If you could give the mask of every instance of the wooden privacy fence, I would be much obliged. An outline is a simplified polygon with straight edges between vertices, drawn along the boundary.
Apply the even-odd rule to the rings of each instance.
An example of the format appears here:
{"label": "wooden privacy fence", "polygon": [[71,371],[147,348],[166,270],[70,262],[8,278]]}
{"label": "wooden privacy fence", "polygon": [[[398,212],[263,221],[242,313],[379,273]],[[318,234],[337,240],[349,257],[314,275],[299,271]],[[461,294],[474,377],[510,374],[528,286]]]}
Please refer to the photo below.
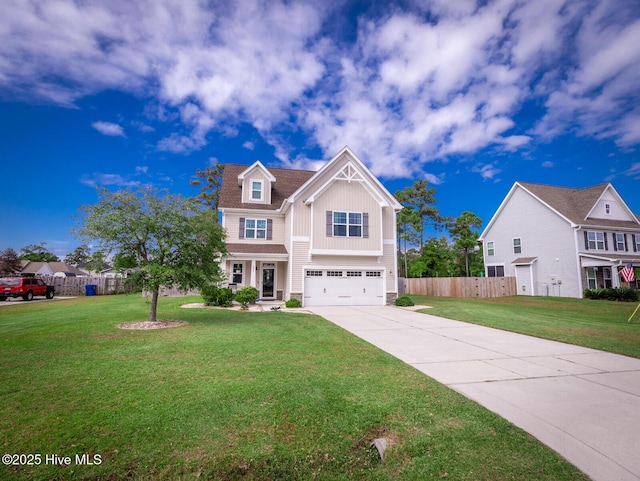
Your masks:
{"label": "wooden privacy fence", "polygon": [[452,277],[450,278],[398,278],[400,293],[447,297],[468,298],[483,298],[509,296],[517,295],[516,277]]}
{"label": "wooden privacy fence", "polygon": [[55,296],[84,296],[86,292],[85,286],[88,284],[96,285],[96,295],[102,295],[126,293],[135,291],[135,287],[127,279],[121,278],[103,278],[81,277],[68,277],[40,276],[46,284],[55,286]]}

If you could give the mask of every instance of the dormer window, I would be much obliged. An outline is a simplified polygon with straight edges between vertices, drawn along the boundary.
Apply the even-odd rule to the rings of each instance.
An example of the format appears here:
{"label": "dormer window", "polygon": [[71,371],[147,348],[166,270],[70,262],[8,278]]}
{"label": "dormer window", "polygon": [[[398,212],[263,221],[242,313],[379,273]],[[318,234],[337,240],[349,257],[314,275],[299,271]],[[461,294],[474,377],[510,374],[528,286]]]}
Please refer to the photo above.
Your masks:
{"label": "dormer window", "polygon": [[251,181],[251,199],[254,200],[258,201],[263,200],[263,181],[259,180],[255,180]]}

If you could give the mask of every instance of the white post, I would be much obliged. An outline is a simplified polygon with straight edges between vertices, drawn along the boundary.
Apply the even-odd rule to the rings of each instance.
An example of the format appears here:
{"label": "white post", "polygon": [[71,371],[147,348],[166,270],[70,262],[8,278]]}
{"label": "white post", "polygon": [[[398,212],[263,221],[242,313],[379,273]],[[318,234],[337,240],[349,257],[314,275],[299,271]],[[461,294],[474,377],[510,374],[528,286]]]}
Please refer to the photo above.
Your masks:
{"label": "white post", "polygon": [[251,262],[251,269],[250,282],[250,286],[255,287],[257,287],[256,282],[256,262],[254,258]]}

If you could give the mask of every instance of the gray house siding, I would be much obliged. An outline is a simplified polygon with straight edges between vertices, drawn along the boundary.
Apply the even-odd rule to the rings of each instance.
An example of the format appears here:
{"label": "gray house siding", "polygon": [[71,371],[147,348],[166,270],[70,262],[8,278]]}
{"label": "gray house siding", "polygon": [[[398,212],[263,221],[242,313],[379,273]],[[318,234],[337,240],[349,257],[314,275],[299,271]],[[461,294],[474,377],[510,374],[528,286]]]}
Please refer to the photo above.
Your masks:
{"label": "gray house siding", "polygon": [[[579,270],[574,230],[569,222],[558,215],[521,188],[516,188],[489,229],[483,233],[485,266],[504,264],[504,276],[516,276],[516,267],[511,263],[521,257],[536,257],[537,261],[532,265],[533,277],[532,284],[528,279],[529,268],[520,267],[519,278],[528,281],[517,287],[520,295],[543,295],[573,297],[581,297],[581,291],[579,287]],[[514,252],[513,241],[516,237],[522,240],[520,252]],[[494,241],[495,251],[493,257],[487,254],[487,243]]]}

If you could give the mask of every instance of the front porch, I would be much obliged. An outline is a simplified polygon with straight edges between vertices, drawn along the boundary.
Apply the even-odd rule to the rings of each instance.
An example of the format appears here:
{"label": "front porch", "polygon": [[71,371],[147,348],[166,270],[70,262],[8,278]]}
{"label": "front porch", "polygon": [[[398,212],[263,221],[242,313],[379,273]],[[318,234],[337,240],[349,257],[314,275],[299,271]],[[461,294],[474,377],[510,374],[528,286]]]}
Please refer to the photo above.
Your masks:
{"label": "front porch", "polygon": [[616,255],[618,256],[605,256],[587,255],[583,254],[580,256],[582,281],[584,289],[591,289],[629,287],[633,289],[640,289],[639,280],[637,278],[629,285],[621,279],[620,271],[623,267],[630,263],[636,266],[640,264],[640,256]]}
{"label": "front porch", "polygon": [[238,244],[231,244],[227,246],[229,254],[222,264],[222,269],[226,274],[227,284],[235,291],[247,286],[255,287],[258,291],[260,300],[284,300],[288,265],[288,254],[284,246],[275,244],[250,245]]}

